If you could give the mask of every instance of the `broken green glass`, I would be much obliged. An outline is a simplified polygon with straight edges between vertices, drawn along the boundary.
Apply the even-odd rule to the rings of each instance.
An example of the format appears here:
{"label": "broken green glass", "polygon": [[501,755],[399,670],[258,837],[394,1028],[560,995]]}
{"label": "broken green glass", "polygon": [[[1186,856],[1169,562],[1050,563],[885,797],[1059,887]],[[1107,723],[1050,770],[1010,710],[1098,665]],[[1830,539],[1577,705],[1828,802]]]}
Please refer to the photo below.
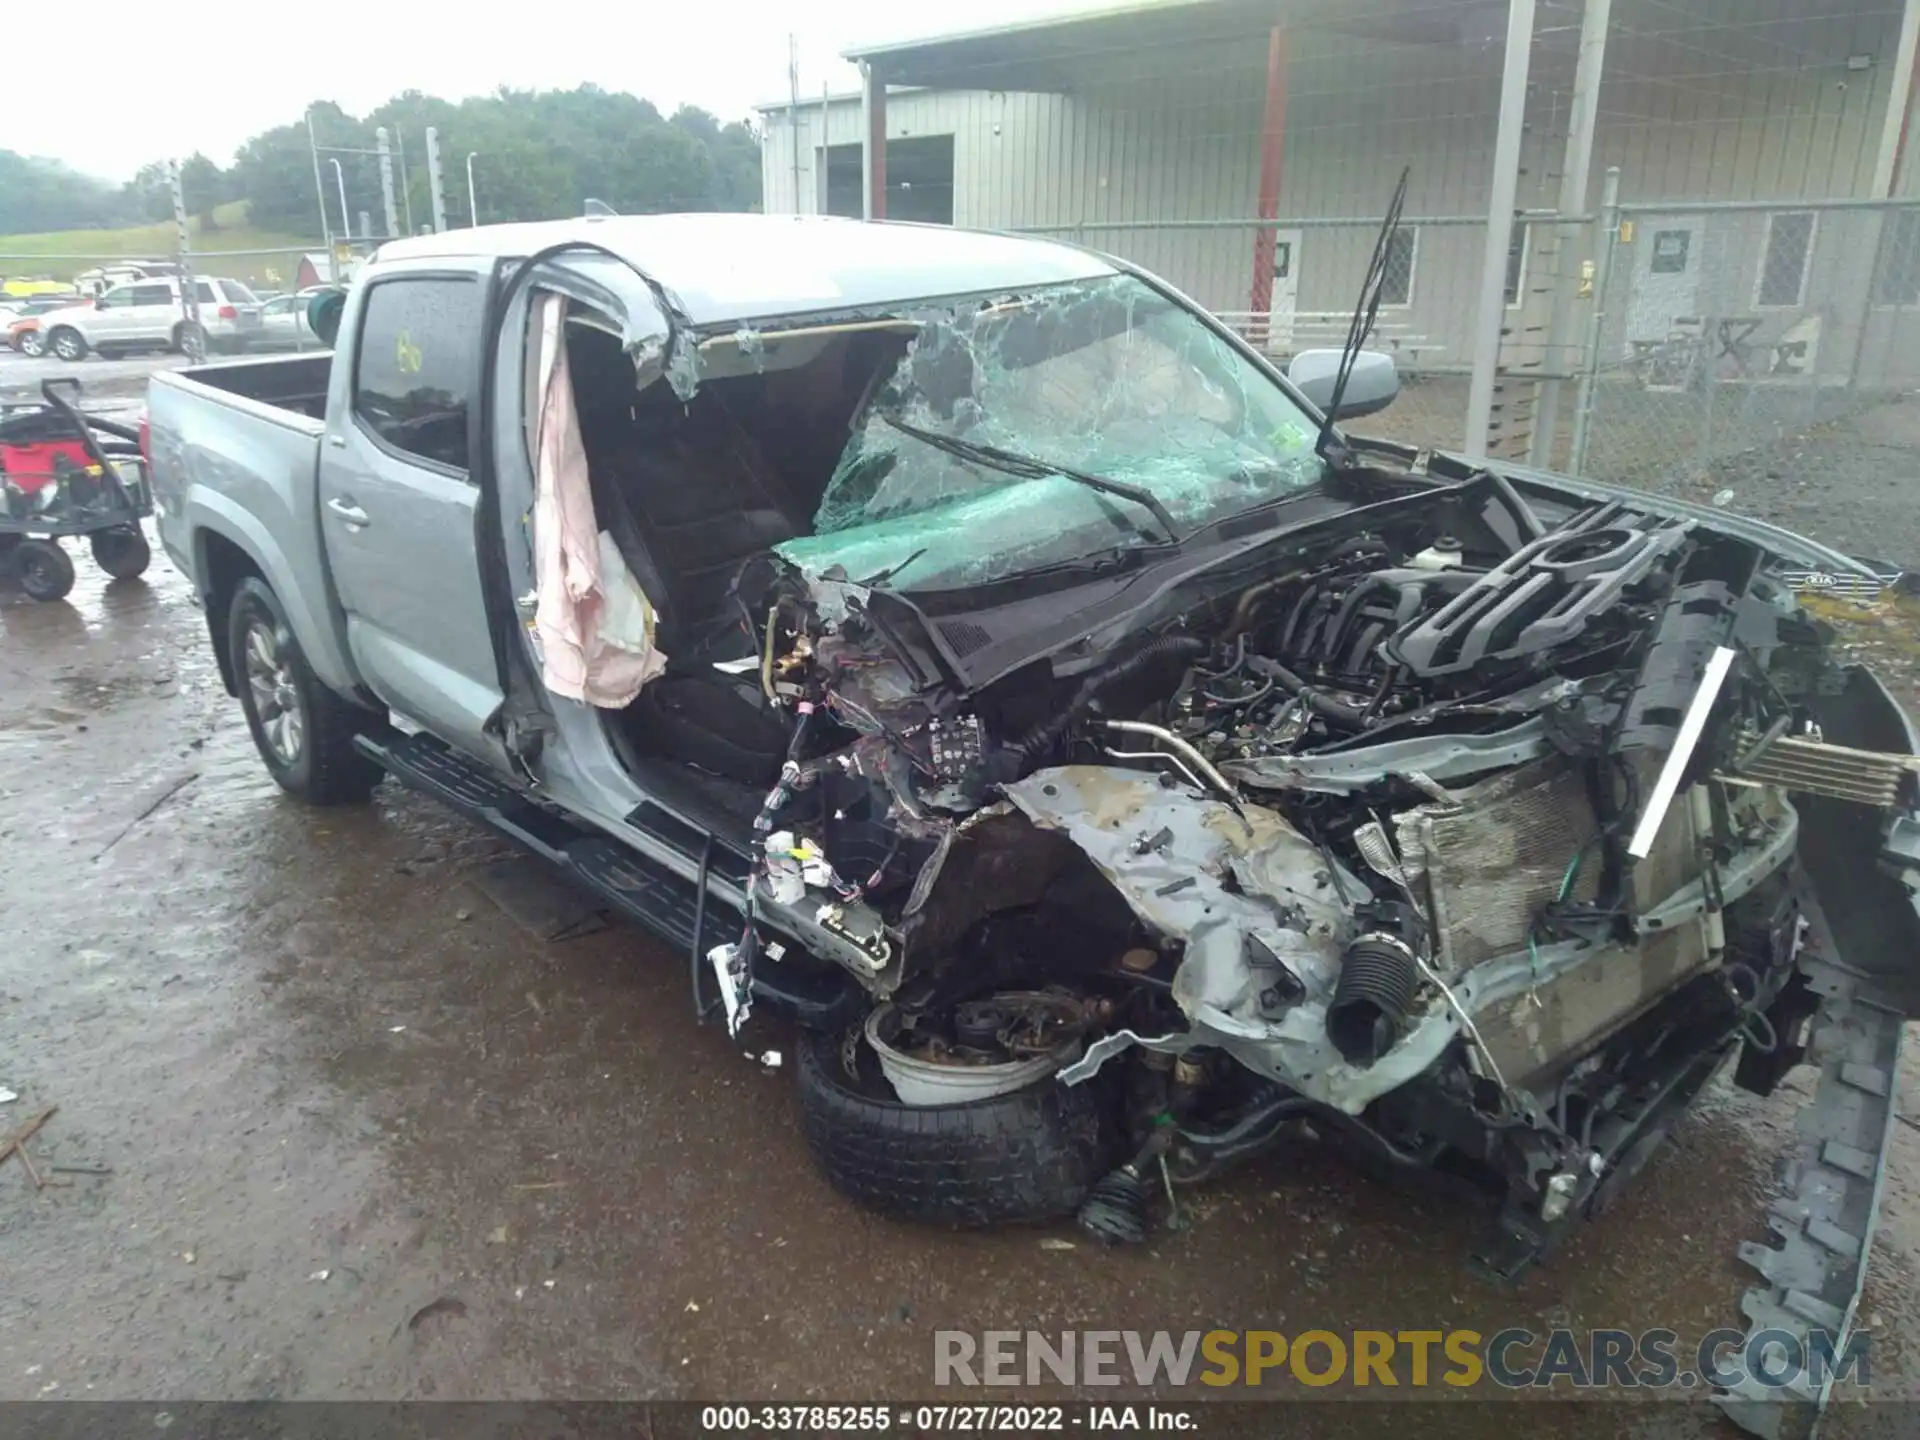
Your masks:
{"label": "broken green glass", "polygon": [[1087,489],[1056,474],[1027,479],[948,452],[896,429],[890,420],[1145,488],[1159,498],[1183,531],[1312,484],[1324,475],[1312,422],[1263,371],[1195,316],[1133,276],[1119,275],[1036,290],[1017,297],[966,302],[920,313],[921,329],[862,412],[814,516],[813,534],[778,547],[786,558],[813,574],[838,566],[856,580],[914,559],[897,579],[904,588],[979,583],[1052,563],[1165,539],[1150,513],[1128,499]]}

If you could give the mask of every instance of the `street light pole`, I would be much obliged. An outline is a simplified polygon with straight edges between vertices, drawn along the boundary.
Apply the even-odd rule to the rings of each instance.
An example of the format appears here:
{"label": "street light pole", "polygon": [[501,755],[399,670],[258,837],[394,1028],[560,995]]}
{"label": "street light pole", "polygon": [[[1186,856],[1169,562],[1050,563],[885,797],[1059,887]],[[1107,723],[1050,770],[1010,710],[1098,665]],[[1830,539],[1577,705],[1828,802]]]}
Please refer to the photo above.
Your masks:
{"label": "street light pole", "polygon": [[469,193],[470,227],[478,227],[477,201],[475,189],[473,164],[478,152],[470,152],[466,158],[466,171]]}
{"label": "street light pole", "polygon": [[338,157],[330,157],[329,161],[335,172],[343,220],[343,236],[350,240],[353,234],[351,218],[348,208],[342,168]]}
{"label": "street light pole", "polygon": [[304,112],[309,138],[320,218],[322,222],[322,244],[330,248],[331,244],[330,225],[327,218],[320,164],[311,113],[310,107]]}

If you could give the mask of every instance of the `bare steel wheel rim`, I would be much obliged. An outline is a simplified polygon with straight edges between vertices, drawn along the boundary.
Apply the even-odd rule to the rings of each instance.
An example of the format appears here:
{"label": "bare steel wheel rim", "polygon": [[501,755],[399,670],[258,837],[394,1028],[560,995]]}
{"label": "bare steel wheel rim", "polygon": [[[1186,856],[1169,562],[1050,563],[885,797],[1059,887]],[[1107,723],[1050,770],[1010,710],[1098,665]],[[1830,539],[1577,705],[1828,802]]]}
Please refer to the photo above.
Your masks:
{"label": "bare steel wheel rim", "polygon": [[250,622],[246,631],[244,663],[247,681],[262,735],[275,758],[286,767],[298,763],[304,742],[304,722],[291,667],[281,636],[269,622],[257,619]]}

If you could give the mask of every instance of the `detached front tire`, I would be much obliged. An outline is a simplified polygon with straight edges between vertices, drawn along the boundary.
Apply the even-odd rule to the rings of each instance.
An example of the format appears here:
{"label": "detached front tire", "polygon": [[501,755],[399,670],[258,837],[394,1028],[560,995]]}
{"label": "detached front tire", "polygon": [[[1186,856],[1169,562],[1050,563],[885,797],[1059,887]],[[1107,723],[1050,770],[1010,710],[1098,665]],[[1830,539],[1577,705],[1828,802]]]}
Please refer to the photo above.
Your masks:
{"label": "detached front tire", "polygon": [[804,1031],[798,1039],[797,1082],[805,1134],[812,1157],[833,1188],[859,1203],[902,1219],[966,1227],[1052,1220],[1075,1213],[1092,1185],[1114,1162],[1114,1133],[1099,1080],[1068,1087],[1052,1076],[1008,1094],[953,1105],[909,1106],[897,1101],[857,1028],[851,1045],[844,1033]]}
{"label": "detached front tire", "polygon": [[312,805],[327,806],[365,802],[383,772],[353,747],[354,736],[378,718],[327,689],[313,674],[293,634],[278,599],[264,581],[250,576],[237,586],[229,610],[228,645],[242,705],[254,743],[271,776],[285,790]]}

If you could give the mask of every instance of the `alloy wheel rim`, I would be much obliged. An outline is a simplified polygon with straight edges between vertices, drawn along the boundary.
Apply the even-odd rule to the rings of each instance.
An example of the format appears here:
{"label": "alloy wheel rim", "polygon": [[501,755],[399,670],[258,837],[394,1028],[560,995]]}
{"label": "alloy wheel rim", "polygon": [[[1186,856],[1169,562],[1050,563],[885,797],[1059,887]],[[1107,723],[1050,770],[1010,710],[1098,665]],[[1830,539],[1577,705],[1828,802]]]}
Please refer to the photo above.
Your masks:
{"label": "alloy wheel rim", "polygon": [[244,664],[249,688],[262,736],[277,760],[288,767],[298,762],[304,739],[304,722],[290,664],[275,629],[262,621],[253,621],[246,631]]}

